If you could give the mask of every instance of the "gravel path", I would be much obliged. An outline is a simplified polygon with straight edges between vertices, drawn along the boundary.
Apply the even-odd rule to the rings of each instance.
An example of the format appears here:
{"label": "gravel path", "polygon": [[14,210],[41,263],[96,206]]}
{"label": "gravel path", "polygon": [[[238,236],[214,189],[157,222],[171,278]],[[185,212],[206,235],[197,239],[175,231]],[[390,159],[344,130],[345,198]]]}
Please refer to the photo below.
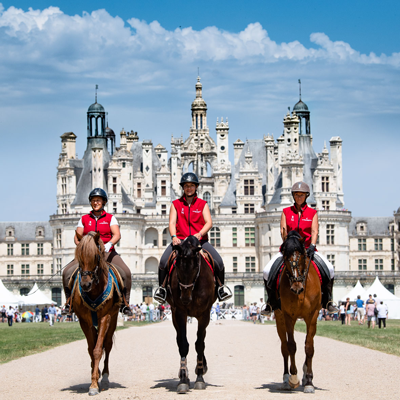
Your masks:
{"label": "gravel path", "polygon": [[[110,362],[110,388],[93,398],[97,400],[114,399],[172,399],[183,398],[200,399],[299,399],[311,398],[328,400],[337,399],[400,399],[400,358],[375,351],[321,337],[315,337],[314,376],[315,394],[303,394],[302,387],[290,392],[283,392],[279,390],[283,372],[283,362],[280,351],[280,343],[275,326],[254,325],[250,323],[223,320],[211,323],[207,331],[206,352],[209,370],[205,377],[207,387],[205,391],[192,391],[185,395],[179,395],[175,392],[178,381],[179,355],[175,340],[175,331],[171,322],[167,322],[119,331],[116,336]],[[90,382],[90,363],[86,348],[86,341],[78,341],[38,354],[22,358],[0,366],[0,376],[3,383],[0,392],[0,399],[41,399],[87,399]],[[193,386],[196,355],[194,348],[197,326],[195,322],[188,326],[190,349],[188,358],[189,374]],[[304,359],[304,334],[296,332],[297,352],[297,364],[299,371]]]}

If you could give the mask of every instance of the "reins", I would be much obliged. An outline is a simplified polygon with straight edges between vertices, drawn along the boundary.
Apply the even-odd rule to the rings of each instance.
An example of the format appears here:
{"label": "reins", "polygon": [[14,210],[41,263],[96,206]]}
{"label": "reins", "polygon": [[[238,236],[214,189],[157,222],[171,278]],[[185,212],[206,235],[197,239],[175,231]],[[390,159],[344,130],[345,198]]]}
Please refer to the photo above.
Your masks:
{"label": "reins", "polygon": [[201,254],[197,253],[198,263],[198,271],[196,276],[192,284],[185,285],[180,282],[179,279],[178,273],[176,273],[178,283],[181,289],[185,289],[186,290],[192,287],[193,289],[194,290],[196,282],[200,274],[201,266],[201,260],[200,255]]}
{"label": "reins", "polygon": [[[310,256],[308,264],[303,274],[300,273],[299,265],[297,257],[296,256],[294,260],[289,259],[287,260],[289,263],[291,271],[291,275],[286,269],[286,273],[288,277],[290,284],[291,285],[298,282],[302,283],[304,286],[304,293],[306,289],[308,273],[312,258]],[[296,270],[298,275],[296,278],[295,274]],[[295,256],[296,253],[292,254]],[[301,256],[299,252],[300,255],[299,260]]]}

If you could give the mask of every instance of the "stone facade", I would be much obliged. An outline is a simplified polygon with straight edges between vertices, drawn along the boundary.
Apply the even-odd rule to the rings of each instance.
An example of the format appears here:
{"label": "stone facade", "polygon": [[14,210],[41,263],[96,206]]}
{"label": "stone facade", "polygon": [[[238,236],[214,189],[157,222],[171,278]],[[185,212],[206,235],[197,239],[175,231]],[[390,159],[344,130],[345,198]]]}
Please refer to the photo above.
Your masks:
{"label": "stone facade", "polygon": [[[101,187],[107,190],[109,197],[107,211],[115,215],[120,223],[122,237],[117,249],[133,273],[132,302],[140,302],[154,290],[157,284],[158,263],[165,247],[170,241],[168,229],[168,216],[171,202],[182,194],[179,182],[182,173],[193,170],[201,179],[198,194],[208,202],[212,213],[214,226],[209,234],[211,243],[217,248],[225,262],[227,283],[234,291],[236,304],[255,301],[264,296],[264,291],[261,272],[265,265],[278,250],[281,243],[279,224],[282,208],[292,205],[291,188],[295,182],[303,180],[310,185],[311,193],[307,203],[318,210],[320,225],[318,249],[330,259],[336,270],[335,297],[340,297],[360,278],[368,287],[376,274],[382,277],[384,283],[400,295],[398,244],[400,228],[400,211],[392,218],[352,218],[351,213],[344,208],[342,151],[341,137],[332,137],[319,154],[315,153],[312,144],[310,112],[301,98],[283,118],[283,134],[275,140],[272,135],[244,142],[238,138],[233,144],[233,164],[229,156],[229,119],[217,119],[215,127],[216,142],[210,135],[207,117],[207,104],[203,98],[202,85],[198,77],[195,87],[195,98],[191,107],[191,124],[188,138],[171,138],[171,153],[161,143],[155,146],[150,139],[141,141],[137,132],[120,130],[120,146],[116,147],[115,132],[107,125],[105,107],[96,102],[89,107],[87,114],[87,147],[82,159],[76,157],[76,135],[70,131],[61,135],[61,149],[57,171],[57,212],[50,216],[50,222],[31,223],[3,223],[0,233],[0,275],[6,284],[16,291],[43,279],[58,271],[74,257],[74,232],[80,217],[91,210],[87,196],[94,187]],[[28,243],[33,250],[40,239],[44,244],[43,260],[30,254],[31,259],[24,259],[19,253],[22,244]],[[39,238],[32,232],[25,239],[17,236],[19,225],[30,224],[45,227],[46,237]],[[60,286],[60,276],[56,275],[44,288],[56,297]],[[7,244],[15,241],[15,255],[7,255]],[[38,274],[35,265],[44,263],[44,271]],[[31,266],[28,274],[21,267],[29,262]],[[7,234],[14,228],[13,239]],[[13,272],[6,265],[15,264]]]}

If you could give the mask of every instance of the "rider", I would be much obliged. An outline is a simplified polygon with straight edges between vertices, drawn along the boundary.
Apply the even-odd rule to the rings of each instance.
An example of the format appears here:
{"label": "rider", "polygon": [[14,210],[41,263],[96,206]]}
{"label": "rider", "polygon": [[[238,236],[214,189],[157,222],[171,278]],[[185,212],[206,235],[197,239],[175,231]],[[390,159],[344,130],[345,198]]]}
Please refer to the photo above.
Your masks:
{"label": "rider", "polygon": [[[293,206],[284,208],[281,217],[280,227],[282,240],[286,236],[289,231],[296,230],[305,239],[304,243],[308,257],[312,258],[320,264],[324,263],[328,270],[330,275],[322,285],[322,307],[327,309],[329,313],[335,313],[339,311],[332,301],[332,290],[334,279],[334,269],[332,264],[316,250],[316,243],[318,236],[318,231],[319,227],[317,211],[309,207],[305,201],[310,194],[310,187],[304,182],[297,182],[292,187],[291,191],[295,202]],[[276,282],[267,282],[272,267],[274,276],[283,263],[283,255],[279,251],[269,262],[264,269],[263,274],[265,286],[268,294],[268,301],[269,307],[262,313],[267,315],[279,307],[279,300],[277,299]]]}
{"label": "rider", "polygon": [[[83,236],[87,234],[91,231],[95,231],[100,233],[100,237],[104,244],[105,250],[105,258],[107,262],[113,263],[120,274],[124,282],[124,294],[127,305],[129,304],[131,285],[131,273],[129,269],[115,250],[115,246],[121,238],[120,230],[118,222],[114,216],[103,210],[108,200],[106,192],[100,188],[94,188],[89,195],[89,199],[92,209],[90,213],[80,218],[76,231],[79,235]],[[79,265],[78,261],[74,259],[63,269],[63,285],[67,301],[62,311],[63,315],[71,313],[69,300],[71,296],[71,291],[68,286],[72,274]],[[132,316],[132,314],[129,308],[122,302],[120,311],[126,315]],[[75,244],[78,245],[79,241],[75,234],[74,239]]]}
{"label": "rider", "polygon": [[224,285],[224,266],[223,261],[220,255],[208,241],[208,237],[207,233],[212,227],[212,220],[210,211],[207,202],[197,197],[197,189],[199,185],[198,177],[194,173],[190,172],[184,174],[181,178],[180,185],[183,189],[184,195],[172,203],[169,216],[169,231],[171,236],[172,242],[166,249],[160,260],[159,267],[159,286],[156,290],[153,297],[162,304],[166,301],[167,293],[164,282],[168,273],[167,262],[173,250],[173,246],[178,245],[186,238],[191,235],[195,236],[200,242],[203,248],[210,253],[214,260],[215,267],[214,270],[218,287],[217,294],[220,301],[227,300],[232,297],[231,290]]}

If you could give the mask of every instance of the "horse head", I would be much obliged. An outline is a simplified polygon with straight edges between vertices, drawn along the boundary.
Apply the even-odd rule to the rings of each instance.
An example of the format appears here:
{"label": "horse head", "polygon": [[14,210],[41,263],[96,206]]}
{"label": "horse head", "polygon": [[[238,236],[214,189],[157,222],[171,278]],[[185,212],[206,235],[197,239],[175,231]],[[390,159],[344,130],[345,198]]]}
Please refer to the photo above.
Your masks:
{"label": "horse head", "polygon": [[81,287],[83,291],[88,292],[92,289],[95,284],[99,283],[99,276],[100,272],[104,272],[104,245],[100,237],[100,232],[89,232],[86,236],[81,236],[76,231],[76,236],[78,239],[79,243],[76,248],[75,257],[79,263],[79,270],[81,277]]}
{"label": "horse head", "polygon": [[304,243],[305,239],[301,237],[297,231],[290,231],[287,235],[281,249],[284,259],[286,273],[289,279],[291,291],[298,295],[304,291],[306,276],[306,253]]}
{"label": "horse head", "polygon": [[186,305],[192,301],[192,292],[195,286],[195,284],[200,272],[200,260],[199,252],[202,248],[198,239],[193,236],[189,236],[179,245],[172,246],[177,253],[176,263],[175,265],[179,286],[181,290],[180,298],[183,304]]}

